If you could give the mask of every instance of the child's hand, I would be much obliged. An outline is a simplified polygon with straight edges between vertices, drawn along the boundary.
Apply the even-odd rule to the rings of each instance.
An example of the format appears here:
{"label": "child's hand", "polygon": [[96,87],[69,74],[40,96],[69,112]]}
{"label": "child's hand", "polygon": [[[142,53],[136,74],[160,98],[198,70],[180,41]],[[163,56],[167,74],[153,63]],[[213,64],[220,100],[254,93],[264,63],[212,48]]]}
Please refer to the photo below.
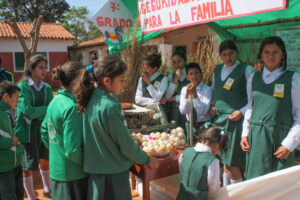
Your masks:
{"label": "child's hand", "polygon": [[155,169],[159,167],[159,163],[157,159],[156,158],[151,156],[150,159],[150,161],[148,165],[146,165],[152,169]]}
{"label": "child's hand", "polygon": [[175,84],[177,84],[180,79],[180,78],[182,74],[182,69],[177,69],[174,77],[173,82]]}
{"label": "child's hand", "polygon": [[18,138],[14,135],[13,136],[13,146],[17,146],[19,141],[18,142]]}
{"label": "child's hand", "polygon": [[160,104],[166,104],[167,100],[164,96],[160,101]]}
{"label": "child's hand", "polygon": [[147,84],[148,85],[152,84],[151,83],[149,74],[146,72],[144,72],[143,75],[143,79]]}
{"label": "child's hand", "polygon": [[240,110],[236,110],[238,111],[234,111],[229,117],[229,120],[232,121],[239,121],[243,116],[242,112]]}
{"label": "child's hand", "polygon": [[192,86],[190,90],[190,92],[193,96],[193,98],[197,98],[196,85],[192,84]]}
{"label": "child's hand", "polygon": [[240,144],[242,148],[243,151],[245,152],[249,152],[250,150],[250,146],[248,142],[248,137],[247,136],[243,136]]}
{"label": "child's hand", "polygon": [[284,146],[280,146],[274,154],[274,156],[275,156],[279,159],[287,159],[289,156],[291,152],[285,147]]}
{"label": "child's hand", "polygon": [[190,92],[191,94],[191,88],[192,90],[193,84],[191,83],[187,85],[186,93],[185,98],[188,99]]}
{"label": "child's hand", "polygon": [[213,119],[216,115],[215,108],[215,107],[213,104],[210,109],[210,114]]}

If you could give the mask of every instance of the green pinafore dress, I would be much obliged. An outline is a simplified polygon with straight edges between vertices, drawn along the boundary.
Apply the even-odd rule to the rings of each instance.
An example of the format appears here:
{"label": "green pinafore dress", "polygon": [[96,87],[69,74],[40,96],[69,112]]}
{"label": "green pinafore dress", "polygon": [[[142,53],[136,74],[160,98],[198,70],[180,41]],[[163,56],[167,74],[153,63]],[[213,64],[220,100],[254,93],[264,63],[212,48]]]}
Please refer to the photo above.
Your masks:
{"label": "green pinafore dress", "polygon": [[224,127],[226,132],[229,137],[229,147],[227,151],[223,153],[221,153],[222,163],[228,166],[245,167],[245,154],[242,150],[240,145],[242,128],[243,118],[236,122],[229,120],[229,117],[234,111],[239,110],[247,104],[247,100],[246,81],[245,75],[246,65],[241,63],[229,74],[229,75],[223,82],[221,79],[221,73],[223,64],[216,66],[215,73],[215,97],[216,101],[215,105],[216,115],[214,122],[216,125]]}
{"label": "green pinafore dress", "polygon": [[293,166],[295,158],[295,154],[293,151],[286,160],[278,159],[273,155],[281,145],[281,143],[287,135],[293,123],[291,95],[291,83],[294,72],[286,71],[275,81],[269,84],[265,84],[262,77],[263,72],[256,72],[253,78],[252,85],[252,114],[249,123],[250,123],[248,139],[250,147],[250,151],[247,155],[246,160],[246,166],[245,177],[248,179],[254,178],[269,173]]}
{"label": "green pinafore dress", "polygon": [[196,152],[193,147],[190,147],[185,150],[183,154],[182,171],[182,180],[180,185],[180,189],[178,195],[176,199],[179,200],[203,200],[208,199],[208,185],[207,180],[208,172],[208,168],[211,163],[215,158],[215,156],[209,152]]}
{"label": "green pinafore dress", "polygon": [[[170,121],[174,121],[178,124],[177,125],[183,128],[185,127],[186,117],[186,116],[181,114],[179,108],[179,102],[174,101],[169,103],[169,107],[168,120]],[[190,83],[187,79],[182,80],[184,81],[178,81],[178,86],[173,96],[176,96],[181,94],[181,91],[183,87]],[[175,72],[173,75],[174,78],[175,74]]]}

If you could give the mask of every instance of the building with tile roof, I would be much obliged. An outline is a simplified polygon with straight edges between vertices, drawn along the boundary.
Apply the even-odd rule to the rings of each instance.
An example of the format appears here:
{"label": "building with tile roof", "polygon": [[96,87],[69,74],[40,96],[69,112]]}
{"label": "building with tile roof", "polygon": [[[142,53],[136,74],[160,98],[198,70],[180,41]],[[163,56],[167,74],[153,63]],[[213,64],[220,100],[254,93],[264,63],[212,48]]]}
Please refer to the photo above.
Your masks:
{"label": "building with tile roof", "polygon": [[[45,56],[48,60],[48,68],[49,72],[58,65],[61,65],[68,61],[68,46],[72,46],[75,37],[67,30],[60,24],[54,23],[43,23],[40,29],[39,40],[37,48],[37,52]],[[0,56],[2,60],[2,67],[9,71],[13,73],[17,82],[23,76],[24,66],[24,53],[20,43],[15,34],[10,26],[7,22],[0,22]],[[26,22],[17,22],[17,25],[21,33],[24,38],[28,48],[30,44],[30,32],[34,23]],[[49,82],[52,86],[57,87],[57,83],[51,82],[51,73],[48,73],[46,82]]]}

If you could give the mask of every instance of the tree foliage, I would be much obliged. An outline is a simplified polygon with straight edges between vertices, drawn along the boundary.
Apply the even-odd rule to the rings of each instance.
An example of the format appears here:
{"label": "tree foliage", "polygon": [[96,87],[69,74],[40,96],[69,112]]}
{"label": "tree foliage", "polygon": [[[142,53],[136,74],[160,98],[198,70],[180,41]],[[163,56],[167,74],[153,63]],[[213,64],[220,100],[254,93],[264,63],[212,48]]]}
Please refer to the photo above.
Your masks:
{"label": "tree foliage", "polygon": [[64,27],[73,34],[76,38],[74,42],[77,44],[83,41],[93,39],[102,35],[101,33],[89,19],[89,12],[86,7],[81,7],[75,8],[77,7],[72,7],[69,12],[65,14],[61,21]]}
{"label": "tree foliage", "polygon": [[5,20],[9,21],[13,17],[17,21],[27,22],[31,22],[40,15],[42,15],[45,22],[55,22],[60,21],[62,17],[65,13],[69,11],[70,7],[68,3],[64,0],[0,0],[0,20]]}

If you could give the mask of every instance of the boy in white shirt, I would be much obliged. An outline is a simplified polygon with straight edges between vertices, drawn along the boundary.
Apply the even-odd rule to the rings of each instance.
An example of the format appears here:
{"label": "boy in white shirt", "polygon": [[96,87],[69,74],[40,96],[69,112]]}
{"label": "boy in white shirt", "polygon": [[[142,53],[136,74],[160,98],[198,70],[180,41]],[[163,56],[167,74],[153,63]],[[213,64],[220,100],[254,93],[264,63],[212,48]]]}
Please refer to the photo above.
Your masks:
{"label": "boy in white shirt", "polygon": [[211,119],[209,112],[209,110],[212,98],[212,89],[206,85],[201,82],[202,76],[202,72],[199,64],[195,63],[189,63],[186,67],[186,77],[191,83],[184,87],[181,92],[179,109],[181,114],[185,114],[187,119],[186,126],[187,141],[189,142],[189,128],[190,130],[189,123],[190,123],[189,114],[191,110],[189,100],[189,96],[192,95],[193,113],[193,141],[197,140],[197,134],[199,129],[206,121],[210,121]]}

